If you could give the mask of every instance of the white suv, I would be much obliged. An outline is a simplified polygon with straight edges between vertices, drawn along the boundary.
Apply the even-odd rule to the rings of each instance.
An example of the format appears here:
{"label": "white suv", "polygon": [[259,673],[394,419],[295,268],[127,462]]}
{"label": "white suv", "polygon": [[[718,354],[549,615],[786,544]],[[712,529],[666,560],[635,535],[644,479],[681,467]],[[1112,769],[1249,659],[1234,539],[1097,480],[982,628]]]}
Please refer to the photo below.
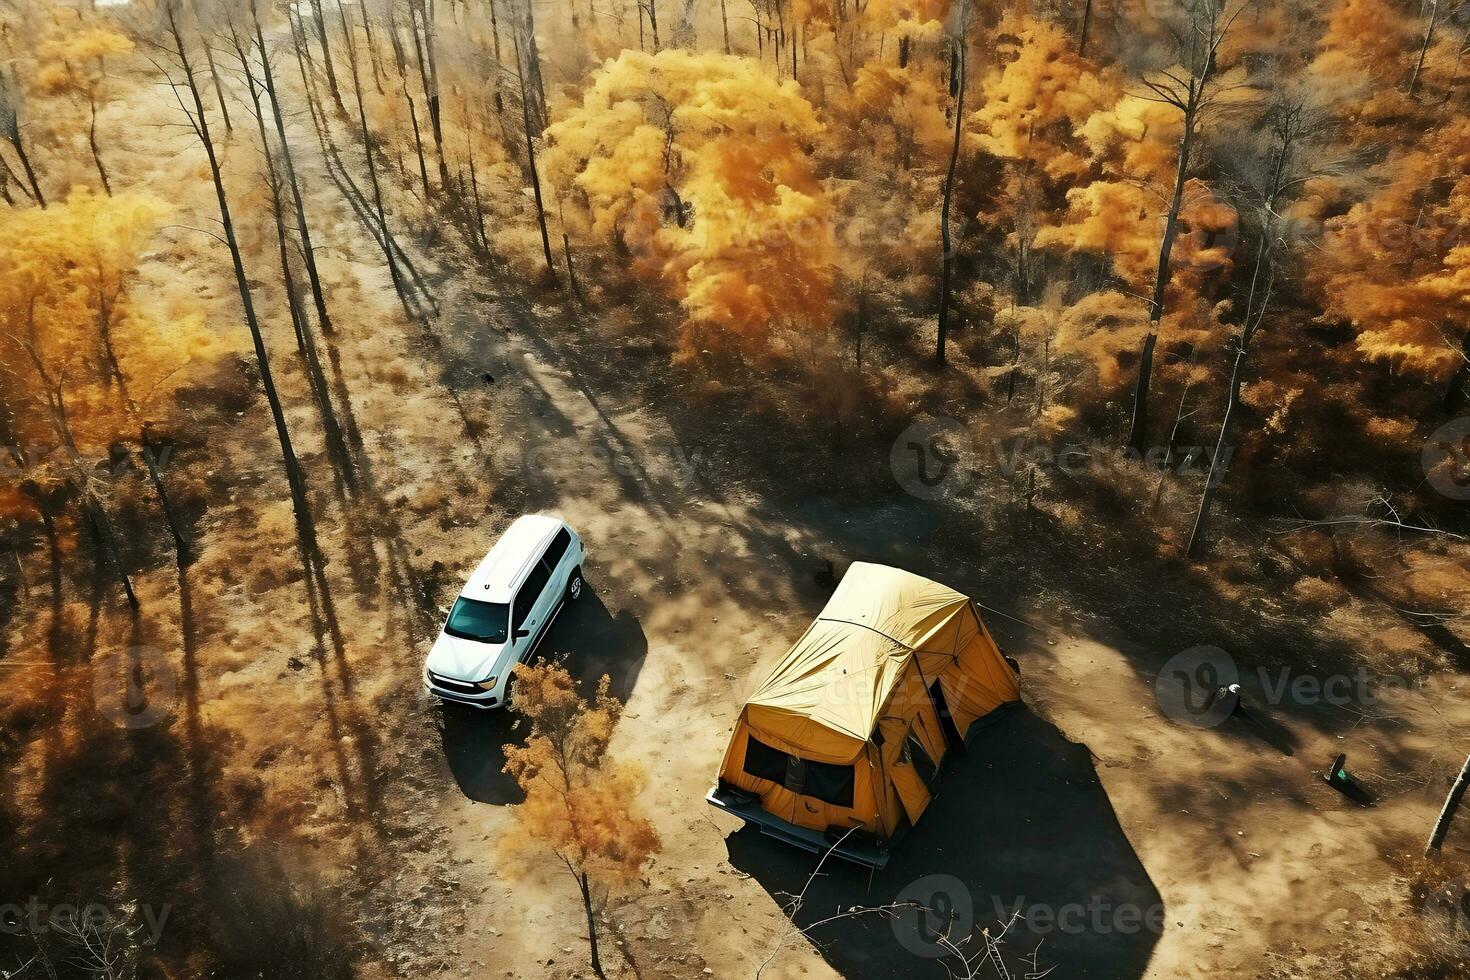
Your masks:
{"label": "white suv", "polygon": [[513,666],[527,659],[543,638],[566,601],[579,599],[584,589],[581,567],[584,553],[580,537],[561,519],[540,514],[517,518],[476,568],[449,612],[446,622],[427,657],[423,680],[430,693],[445,700],[485,709],[503,706],[509,701]]}

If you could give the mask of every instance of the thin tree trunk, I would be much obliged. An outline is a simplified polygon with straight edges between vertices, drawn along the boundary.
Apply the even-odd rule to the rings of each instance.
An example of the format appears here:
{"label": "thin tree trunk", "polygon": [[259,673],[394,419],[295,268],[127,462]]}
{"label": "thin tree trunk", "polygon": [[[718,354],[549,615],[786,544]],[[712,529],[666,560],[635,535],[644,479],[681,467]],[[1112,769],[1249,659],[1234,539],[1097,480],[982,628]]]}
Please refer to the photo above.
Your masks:
{"label": "thin tree trunk", "polygon": [[1140,354],[1131,423],[1127,443],[1128,447],[1142,453],[1148,425],[1148,401],[1154,351],[1157,343],[1159,327],[1164,311],[1166,290],[1170,280],[1172,247],[1175,239],[1195,127],[1195,101],[1192,95],[1190,106],[1185,112],[1185,128],[1178,153],[1176,179],[1159,251],[1154,288],[1149,303],[1149,325]]}
{"label": "thin tree trunk", "polygon": [[101,504],[88,491],[82,490],[81,495],[81,505],[96,538],[99,547],[106,553],[107,559],[112,565],[122,587],[129,606],[136,612],[140,607],[140,603],[124,565],[115,532]]}
{"label": "thin tree trunk", "polygon": [[486,0],[489,11],[492,29],[493,47],[495,60],[498,64],[502,61],[501,54],[501,44],[498,26],[498,19],[495,0]]}
{"label": "thin tree trunk", "polygon": [[728,55],[732,53],[726,5],[726,0],[720,0],[720,7],[722,22],[724,49],[724,53]]}
{"label": "thin tree trunk", "polygon": [[310,0],[320,45],[323,57],[324,69],[328,80],[329,88],[334,100],[340,109],[344,108],[335,73],[321,0]]}
{"label": "thin tree trunk", "polygon": [[588,929],[591,966],[594,973],[601,980],[607,979],[599,958],[597,931],[588,878],[585,873],[575,872],[576,878],[581,892]]}
{"label": "thin tree trunk", "polygon": [[[429,206],[432,199],[429,179],[427,175],[426,159],[421,134],[415,102],[405,86],[404,91],[404,96],[409,112],[417,159],[425,200],[425,208]],[[442,185],[447,190],[448,185]]]}
{"label": "thin tree trunk", "polygon": [[587,307],[588,303],[582,292],[577,278],[570,248],[569,237],[567,233],[563,231],[562,235],[564,250],[564,255],[567,268],[570,286],[574,296],[582,307]]}
{"label": "thin tree trunk", "polygon": [[157,445],[151,438],[145,424],[139,433],[140,449],[151,484],[159,501],[167,525],[175,544],[177,560],[181,567],[189,562],[189,545],[182,532],[181,524],[169,497],[159,468],[165,457],[158,452]]}
{"label": "thin tree trunk", "polygon": [[540,182],[536,164],[530,112],[525,75],[523,69],[519,41],[517,41],[517,75],[520,88],[528,163],[539,227],[548,274],[554,284],[558,281],[552,255],[545,211]]}
{"label": "thin tree trunk", "polygon": [[1470,756],[1466,760],[1448,794],[1441,812],[1435,824],[1427,844],[1425,854],[1429,856],[1438,852],[1441,848],[1449,830],[1450,824],[1470,784]]}
{"label": "thin tree trunk", "polygon": [[16,153],[25,175],[30,186],[32,199],[44,210],[47,206],[47,202],[19,133],[17,123],[17,132],[8,137]]}
{"label": "thin tree trunk", "polygon": [[271,104],[275,129],[281,145],[288,184],[291,190],[302,255],[319,323],[324,335],[332,337],[334,329],[327,307],[316,261],[301,190],[284,124],[283,112],[275,85],[273,70],[263,34],[263,30],[257,13],[254,18],[255,35],[261,58],[263,82]]}
{"label": "thin tree trunk", "polygon": [[1225,411],[1207,474],[1196,517],[1185,551],[1186,557],[1193,557],[1207,530],[1212,504],[1226,473],[1232,451],[1229,441],[1239,401],[1246,361],[1254,336],[1266,313],[1275,284],[1275,269],[1272,256],[1275,239],[1275,210],[1286,180],[1287,164],[1294,139],[1289,121],[1284,129],[1263,208],[1263,223],[1246,304],[1239,345],[1232,368]]}
{"label": "thin tree trunk", "polygon": [[97,107],[95,93],[88,92],[90,119],[88,136],[90,149],[103,189],[107,196],[112,196],[112,189],[107,170],[102,159],[97,138]]}
{"label": "thin tree trunk", "polygon": [[391,280],[407,315],[412,319],[417,318],[408,298],[407,291],[394,254],[394,244],[386,218],[386,212],[372,144],[372,139],[366,117],[355,45],[349,32],[345,37],[355,96],[366,164],[374,198],[374,207],[377,213],[382,242]]}
{"label": "thin tree trunk", "polygon": [[547,110],[544,81],[540,65],[539,51],[536,40],[533,0],[520,0],[522,14],[519,20],[517,47],[515,51],[519,72],[524,64],[524,75],[520,84],[535,95],[535,110],[532,114],[535,134],[539,136],[547,121]]}
{"label": "thin tree trunk", "polygon": [[232,123],[223,89],[214,59],[211,46],[206,41],[203,46],[208,67],[227,135],[232,133]]}
{"label": "thin tree trunk", "polygon": [[936,363],[941,367],[946,364],[946,343],[949,326],[950,286],[954,254],[950,225],[951,204],[960,146],[963,116],[966,75],[966,62],[965,41],[962,33],[955,46],[955,54],[958,64],[958,90],[956,110],[954,116],[954,132],[950,158],[944,188],[941,209],[941,228],[942,250],[941,275]]}
{"label": "thin tree trunk", "polygon": [[1431,45],[1436,27],[1439,10],[1439,0],[1430,0],[1431,8],[1431,13],[1424,37],[1409,84],[1407,94],[1411,99],[1415,96],[1428,50]]}
{"label": "thin tree trunk", "polygon": [[1084,9],[1079,33],[1078,52],[1079,57],[1085,55],[1089,32],[1092,10],[1093,0],[1084,0]]}
{"label": "thin tree trunk", "polygon": [[250,332],[262,384],[265,391],[282,453],[282,458],[300,533],[309,542],[314,542],[315,534],[310,513],[305,482],[291,441],[282,406],[271,372],[268,353],[254,305],[250,285],[233,223],[219,162],[214,148],[196,77],[172,4],[165,9],[170,35],[175,42],[176,50],[197,115],[193,125],[207,156],[223,228],[247,325]]}
{"label": "thin tree trunk", "polygon": [[343,434],[332,405],[327,385],[305,310],[302,306],[289,256],[289,241],[282,197],[282,183],[266,129],[265,112],[260,97],[264,87],[256,78],[249,62],[248,42],[236,35],[231,22],[231,33],[241,64],[256,119],[271,200],[271,207],[278,247],[278,259],[299,354],[307,381],[317,407],[327,449],[342,487],[356,494],[357,482]]}
{"label": "thin tree trunk", "polygon": [[366,0],[359,0],[362,4],[362,19],[365,35],[365,41],[373,74],[375,89],[380,95],[384,94],[384,73],[381,66],[380,54],[371,25],[371,20],[368,13]]}
{"label": "thin tree trunk", "polygon": [[432,133],[435,141],[441,185],[447,188],[449,183],[446,148],[443,133],[441,103],[437,70],[433,0],[419,0],[424,34],[424,55],[427,67],[427,82],[426,93]]}

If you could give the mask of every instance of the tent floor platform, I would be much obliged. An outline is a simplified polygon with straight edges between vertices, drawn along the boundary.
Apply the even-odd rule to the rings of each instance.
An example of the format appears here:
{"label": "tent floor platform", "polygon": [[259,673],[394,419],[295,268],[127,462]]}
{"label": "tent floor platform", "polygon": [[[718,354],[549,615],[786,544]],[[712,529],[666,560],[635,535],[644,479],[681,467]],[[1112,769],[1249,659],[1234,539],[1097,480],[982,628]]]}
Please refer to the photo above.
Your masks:
{"label": "tent floor platform", "polygon": [[759,798],[727,785],[717,785],[706,794],[706,801],[717,808],[741,819],[760,830],[764,834],[817,854],[831,853],[835,856],[863,866],[878,869],[885,867],[889,859],[889,847],[870,838],[860,840],[855,836],[837,844],[820,831],[795,825],[772,814],[761,807]]}

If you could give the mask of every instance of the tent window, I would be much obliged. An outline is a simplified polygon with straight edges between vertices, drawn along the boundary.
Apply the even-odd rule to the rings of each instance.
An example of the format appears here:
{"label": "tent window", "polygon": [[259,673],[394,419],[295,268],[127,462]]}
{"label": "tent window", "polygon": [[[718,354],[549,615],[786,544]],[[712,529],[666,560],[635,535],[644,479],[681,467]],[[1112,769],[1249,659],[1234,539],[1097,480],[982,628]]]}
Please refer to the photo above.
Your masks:
{"label": "tent window", "polygon": [[747,744],[743,769],[749,776],[785,785],[790,756],[760,741],[752,735],[747,735]]}
{"label": "tent window", "polygon": [[803,795],[810,796],[836,806],[852,808],[854,792],[854,766],[809,761],[805,763],[806,775]]}
{"label": "tent window", "polygon": [[852,807],[854,794],[854,767],[804,760],[774,748],[751,735],[747,735],[747,744],[743,770],[748,775],[779,784],[795,794],[812,797],[833,805]]}
{"label": "tent window", "polygon": [[924,783],[928,784],[932,782],[937,771],[937,766],[922,744],[915,730],[911,728],[905,741],[903,757],[905,762],[912,764]]}

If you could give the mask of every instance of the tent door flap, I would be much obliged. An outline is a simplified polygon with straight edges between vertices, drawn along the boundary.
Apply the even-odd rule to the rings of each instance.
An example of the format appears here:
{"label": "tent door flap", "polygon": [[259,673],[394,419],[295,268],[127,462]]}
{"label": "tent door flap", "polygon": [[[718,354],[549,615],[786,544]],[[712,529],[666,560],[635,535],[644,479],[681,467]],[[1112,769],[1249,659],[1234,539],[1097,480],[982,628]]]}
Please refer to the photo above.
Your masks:
{"label": "tent door flap", "polygon": [[891,767],[889,771],[891,780],[899,796],[906,814],[911,824],[916,824],[932,799],[930,792],[924,781],[910,764],[899,763]]}

